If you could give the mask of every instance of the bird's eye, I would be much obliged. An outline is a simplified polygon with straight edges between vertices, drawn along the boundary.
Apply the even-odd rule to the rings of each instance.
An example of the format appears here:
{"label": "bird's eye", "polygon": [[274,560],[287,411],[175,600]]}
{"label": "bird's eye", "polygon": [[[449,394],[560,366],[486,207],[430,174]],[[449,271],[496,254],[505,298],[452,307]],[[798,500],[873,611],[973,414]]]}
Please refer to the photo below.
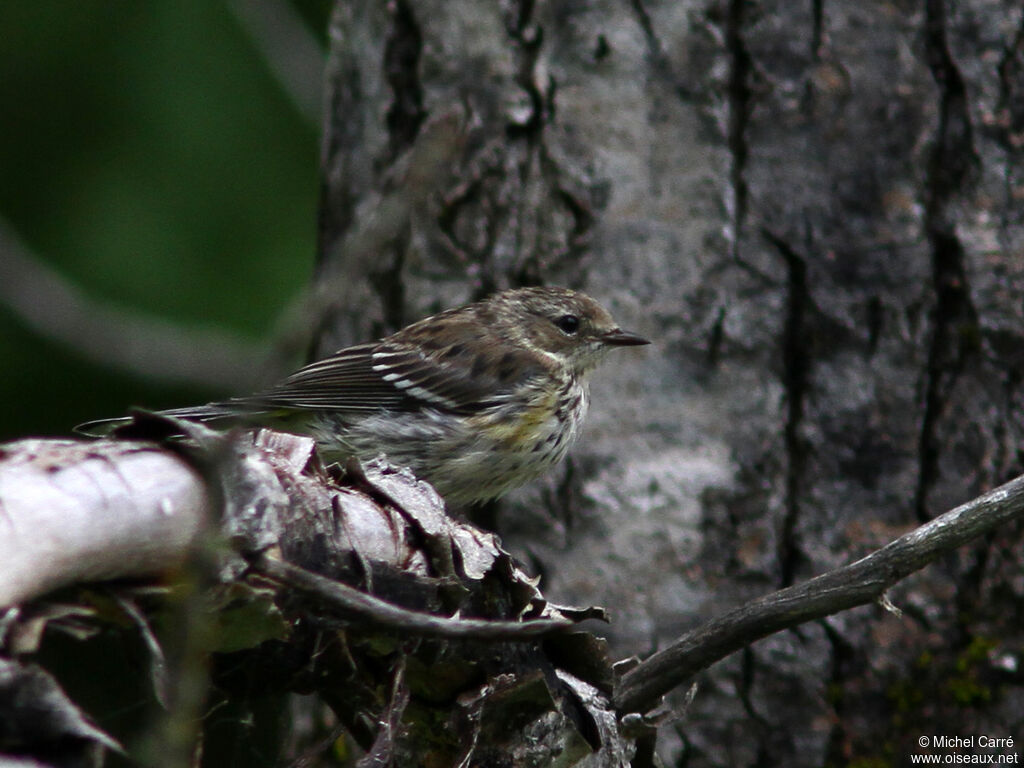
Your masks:
{"label": "bird's eye", "polygon": [[579,329],[580,325],[580,321],[578,317],[574,315],[565,315],[558,318],[554,321],[555,325],[564,333],[568,335],[574,335]]}

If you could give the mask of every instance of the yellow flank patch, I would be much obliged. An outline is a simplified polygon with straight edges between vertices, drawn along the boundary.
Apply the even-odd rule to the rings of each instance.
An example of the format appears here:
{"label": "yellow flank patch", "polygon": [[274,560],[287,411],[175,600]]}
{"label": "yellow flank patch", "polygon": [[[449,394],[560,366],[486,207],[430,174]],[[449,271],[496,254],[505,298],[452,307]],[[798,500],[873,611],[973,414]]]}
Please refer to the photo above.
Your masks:
{"label": "yellow flank patch", "polygon": [[479,427],[494,440],[502,442],[509,451],[530,450],[537,441],[545,439],[550,432],[542,429],[546,422],[554,417],[558,401],[558,392],[537,392],[525,409],[517,412],[510,418],[503,414],[490,417]]}

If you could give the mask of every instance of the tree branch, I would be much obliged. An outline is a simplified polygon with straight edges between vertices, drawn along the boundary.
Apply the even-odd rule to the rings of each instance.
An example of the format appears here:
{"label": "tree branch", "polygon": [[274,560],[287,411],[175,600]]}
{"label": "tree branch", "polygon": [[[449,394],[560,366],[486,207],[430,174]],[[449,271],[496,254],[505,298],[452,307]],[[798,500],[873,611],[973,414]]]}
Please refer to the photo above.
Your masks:
{"label": "tree branch", "polygon": [[[160,443],[110,439],[93,442],[30,440],[0,446],[0,606],[15,605],[70,583],[159,573],[185,560],[219,497],[224,508],[219,520],[222,536],[231,541],[256,572],[315,597],[325,607],[359,615],[369,624],[425,635],[493,640],[531,638],[570,627],[595,613],[549,605],[493,537],[453,521],[444,512],[442,500],[426,485],[383,465],[351,465],[346,484],[335,483],[323,472],[310,471],[314,445],[312,439],[267,431],[221,435],[197,425],[180,425],[194,432],[193,465]],[[509,601],[505,615],[539,614],[536,620],[455,619],[398,606],[387,594],[369,594],[301,567],[310,559],[317,564],[359,562],[365,580],[387,568],[412,583],[419,578],[423,600],[461,580],[466,594],[489,577],[506,582],[519,596]],[[139,414],[145,428],[179,424],[156,415]],[[246,569],[241,561],[229,571],[238,576]],[[315,559],[309,551],[313,540],[318,541]],[[265,554],[272,549],[280,559]]]}
{"label": "tree branch", "polygon": [[323,70],[326,53],[298,13],[289,3],[282,0],[229,0],[228,7],[264,58],[269,69],[297,110],[310,124],[319,125],[321,109]]}
{"label": "tree branch", "polygon": [[5,220],[0,217],[0,305],[6,306],[28,326],[41,335],[64,345],[87,359],[152,381],[175,382],[228,391],[242,390],[256,383],[253,362],[265,359],[266,347],[229,333],[208,328],[188,328],[150,316],[107,305],[88,296],[71,282],[36,258],[20,240]]}
{"label": "tree branch", "polygon": [[325,606],[347,612],[354,612],[375,624],[409,633],[452,638],[467,638],[492,640],[527,639],[574,626],[574,622],[561,618],[543,619],[527,621],[505,621],[482,619],[455,619],[409,610],[338,582],[289,563],[263,554],[251,565],[255,571],[293,589],[313,595]]}
{"label": "tree branch", "polygon": [[178,456],[153,444],[110,441],[25,440],[0,446],[0,607],[14,605],[66,584],[160,573],[181,563],[211,510],[210,501],[200,474]]}
{"label": "tree branch", "polygon": [[616,707],[620,713],[644,711],[654,706],[659,698],[697,673],[739,649],[778,631],[877,600],[894,584],[948,552],[1011,521],[1024,518],[1024,480],[1022,476],[952,510],[889,543],[884,547],[853,563],[830,571],[806,582],[759,598],[699,626],[623,675],[615,697]]}

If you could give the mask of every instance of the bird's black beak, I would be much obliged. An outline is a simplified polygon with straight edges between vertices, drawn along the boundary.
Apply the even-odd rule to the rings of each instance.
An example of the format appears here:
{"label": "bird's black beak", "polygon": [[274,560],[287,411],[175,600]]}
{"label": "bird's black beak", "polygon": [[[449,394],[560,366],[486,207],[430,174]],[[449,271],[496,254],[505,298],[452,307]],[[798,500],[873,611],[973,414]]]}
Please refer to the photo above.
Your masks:
{"label": "bird's black beak", "polygon": [[646,345],[652,342],[636,334],[617,328],[600,335],[600,339],[603,343],[614,346],[633,346]]}

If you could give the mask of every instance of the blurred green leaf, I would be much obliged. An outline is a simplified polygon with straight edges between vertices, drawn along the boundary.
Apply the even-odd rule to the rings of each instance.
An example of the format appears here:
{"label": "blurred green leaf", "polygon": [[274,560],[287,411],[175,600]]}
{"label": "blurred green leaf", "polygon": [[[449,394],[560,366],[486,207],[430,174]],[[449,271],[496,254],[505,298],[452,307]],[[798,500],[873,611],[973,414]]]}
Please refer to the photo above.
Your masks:
{"label": "blurred green leaf", "polygon": [[[0,3],[0,23],[6,41],[0,48],[0,94],[6,115],[0,122],[0,213],[39,259],[56,267],[91,296],[173,320],[219,326],[256,338],[269,336],[279,313],[310,276],[314,253],[317,196],[318,128],[300,116],[227,6],[207,0],[72,3],[45,1]],[[0,306],[0,398],[0,440],[30,434],[67,432],[78,420],[122,413],[129,405],[171,406],[231,393],[160,387],[100,368],[57,343],[35,337],[5,308]],[[294,5],[322,40],[330,2],[308,0]]]}

